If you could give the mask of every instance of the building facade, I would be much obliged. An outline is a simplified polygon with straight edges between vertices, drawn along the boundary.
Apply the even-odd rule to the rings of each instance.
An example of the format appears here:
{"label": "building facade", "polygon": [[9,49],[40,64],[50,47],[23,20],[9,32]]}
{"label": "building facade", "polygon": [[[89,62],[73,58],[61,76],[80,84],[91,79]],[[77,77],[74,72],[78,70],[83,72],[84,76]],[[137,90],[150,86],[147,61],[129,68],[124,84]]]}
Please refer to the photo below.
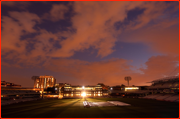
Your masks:
{"label": "building facade", "polygon": [[78,86],[73,86],[69,84],[64,84],[66,85],[62,88],[61,93],[63,96],[63,98],[72,98],[87,97],[98,97],[103,96],[102,86],[101,85],[91,86],[87,85],[89,86],[82,86],[76,85]]}
{"label": "building facade", "polygon": [[117,85],[119,86],[114,86],[110,87],[109,94],[111,96],[127,97],[133,97],[133,98],[145,96],[145,95],[149,94],[149,89],[148,91],[147,86],[126,86],[122,85],[122,86]]}
{"label": "building facade", "polygon": [[174,76],[170,77],[167,77],[152,81],[152,83],[151,81],[152,85],[148,87],[149,91],[151,91],[153,93],[179,93],[179,76]]}
{"label": "building facade", "polygon": [[49,76],[45,75],[46,76],[33,76],[32,78],[34,81],[34,89],[39,88],[37,89],[43,90],[49,87],[54,87],[56,82],[56,80],[53,76]]}

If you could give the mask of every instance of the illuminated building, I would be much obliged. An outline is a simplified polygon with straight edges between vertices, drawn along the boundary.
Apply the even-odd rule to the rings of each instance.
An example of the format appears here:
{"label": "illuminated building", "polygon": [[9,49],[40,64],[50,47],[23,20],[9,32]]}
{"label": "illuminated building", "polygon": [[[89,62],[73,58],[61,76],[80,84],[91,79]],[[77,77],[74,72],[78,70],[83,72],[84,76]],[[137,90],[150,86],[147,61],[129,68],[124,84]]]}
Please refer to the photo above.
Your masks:
{"label": "illuminated building", "polygon": [[49,76],[45,75],[46,76],[33,76],[32,78],[34,81],[34,88],[40,88],[38,89],[43,90],[47,88],[47,87],[51,87],[55,86],[56,80],[53,76]]}
{"label": "illuminated building", "polygon": [[131,97],[135,98],[140,96],[144,96],[148,94],[149,94],[149,92],[147,88],[149,86],[125,86],[123,85],[119,86],[120,85],[116,86],[110,87],[109,94],[110,96],[114,96],[127,97]]}
{"label": "illuminated building", "polygon": [[89,86],[78,86],[80,85],[76,86],[72,86],[69,84],[64,84],[66,85],[62,88],[62,92],[61,92],[64,98],[74,98],[83,97],[81,96],[86,97],[98,97],[103,96],[102,91],[102,87],[101,85],[91,86],[87,85]]}

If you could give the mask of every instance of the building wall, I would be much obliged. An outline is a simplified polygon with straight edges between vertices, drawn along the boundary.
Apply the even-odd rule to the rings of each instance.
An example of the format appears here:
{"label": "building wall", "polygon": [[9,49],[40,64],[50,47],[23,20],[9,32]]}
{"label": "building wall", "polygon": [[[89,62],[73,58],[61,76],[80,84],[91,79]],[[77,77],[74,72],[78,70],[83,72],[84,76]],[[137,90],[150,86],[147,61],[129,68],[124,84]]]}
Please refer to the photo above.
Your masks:
{"label": "building wall", "polygon": [[48,87],[52,87],[55,86],[56,80],[53,76],[38,76],[40,77],[36,77],[34,80],[34,88],[44,89]]}
{"label": "building wall", "polygon": [[94,97],[98,97],[103,96],[102,88],[103,87],[98,85],[94,86],[83,86],[85,87],[81,86],[77,86],[65,85],[63,89],[62,87],[62,94],[64,98],[69,98],[78,97],[76,98],[81,97],[82,97],[84,96],[82,95],[86,95],[83,97]]}

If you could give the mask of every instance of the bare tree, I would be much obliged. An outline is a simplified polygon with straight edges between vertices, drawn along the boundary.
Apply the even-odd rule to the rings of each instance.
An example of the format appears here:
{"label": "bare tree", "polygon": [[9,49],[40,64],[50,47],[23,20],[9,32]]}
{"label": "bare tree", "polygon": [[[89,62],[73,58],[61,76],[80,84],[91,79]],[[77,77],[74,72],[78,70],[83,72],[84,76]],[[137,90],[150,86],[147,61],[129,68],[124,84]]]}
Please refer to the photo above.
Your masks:
{"label": "bare tree", "polygon": [[129,82],[132,78],[130,76],[126,76],[124,79],[128,82],[128,86],[129,86]]}

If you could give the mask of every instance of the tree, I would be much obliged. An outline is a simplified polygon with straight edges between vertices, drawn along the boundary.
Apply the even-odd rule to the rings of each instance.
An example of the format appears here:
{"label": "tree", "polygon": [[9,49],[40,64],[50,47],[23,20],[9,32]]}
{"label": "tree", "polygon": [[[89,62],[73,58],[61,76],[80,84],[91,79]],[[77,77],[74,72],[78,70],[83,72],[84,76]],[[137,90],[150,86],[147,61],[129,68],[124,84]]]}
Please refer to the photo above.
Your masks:
{"label": "tree", "polygon": [[125,85],[123,84],[121,84],[121,87],[125,87]]}
{"label": "tree", "polygon": [[124,79],[128,82],[128,86],[129,86],[129,82],[132,78],[130,76],[126,76]]}
{"label": "tree", "polygon": [[104,83],[99,83],[96,85],[101,85],[103,90],[108,90],[109,86],[102,84]]}
{"label": "tree", "polygon": [[33,80],[35,80],[40,77],[38,76],[32,76],[31,79]]}

